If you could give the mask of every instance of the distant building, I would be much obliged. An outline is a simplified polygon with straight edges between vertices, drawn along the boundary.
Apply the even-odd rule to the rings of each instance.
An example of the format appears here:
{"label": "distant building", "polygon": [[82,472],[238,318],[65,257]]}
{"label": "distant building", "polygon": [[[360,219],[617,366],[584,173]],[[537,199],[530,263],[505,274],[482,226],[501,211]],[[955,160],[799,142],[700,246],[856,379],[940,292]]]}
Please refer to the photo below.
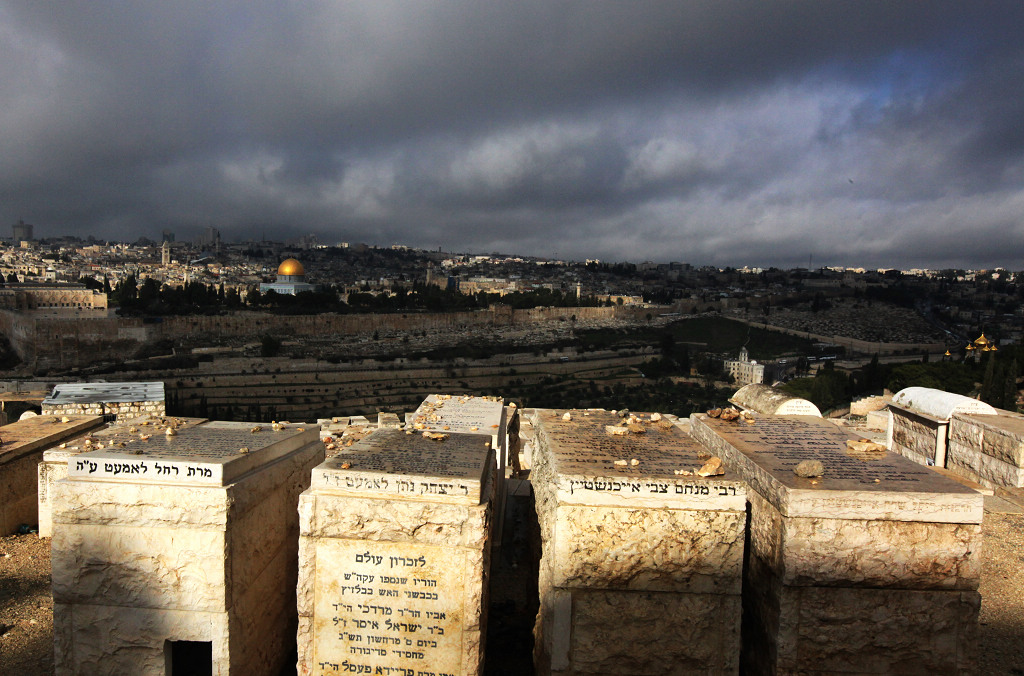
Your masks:
{"label": "distant building", "polygon": [[212,226],[208,226],[205,230],[204,233],[199,236],[197,243],[200,248],[219,250],[221,242],[221,235],[218,229]]}
{"label": "distant building", "polygon": [[20,220],[12,226],[12,238],[14,243],[25,241],[31,241],[33,238],[33,225],[24,223],[24,220]]}
{"label": "distant building", "polygon": [[9,283],[0,289],[0,308],[14,310],[57,309],[104,309],[108,307],[107,294],[76,283],[41,283]]}
{"label": "distant building", "polygon": [[740,351],[738,360],[728,360],[724,362],[724,368],[726,372],[734,378],[735,383],[741,385],[763,383],[765,373],[765,369],[764,365],[749,359],[749,354],[747,348],[743,347]]}
{"label": "distant building", "polygon": [[273,283],[260,283],[260,293],[272,291],[281,294],[295,295],[307,291],[313,291],[317,288],[311,284],[305,282],[305,272],[304,267],[297,259],[289,258],[281,263],[277,272],[277,281]]}

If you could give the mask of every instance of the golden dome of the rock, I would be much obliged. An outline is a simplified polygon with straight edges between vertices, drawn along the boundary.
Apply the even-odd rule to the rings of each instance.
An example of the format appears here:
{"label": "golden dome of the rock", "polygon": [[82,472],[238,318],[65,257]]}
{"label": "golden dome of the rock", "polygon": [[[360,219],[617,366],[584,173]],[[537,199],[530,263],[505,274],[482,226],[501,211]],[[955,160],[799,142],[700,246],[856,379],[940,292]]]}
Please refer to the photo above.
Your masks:
{"label": "golden dome of the rock", "polygon": [[293,258],[288,258],[281,263],[278,269],[277,274],[280,276],[303,276],[305,272],[303,265],[297,260]]}

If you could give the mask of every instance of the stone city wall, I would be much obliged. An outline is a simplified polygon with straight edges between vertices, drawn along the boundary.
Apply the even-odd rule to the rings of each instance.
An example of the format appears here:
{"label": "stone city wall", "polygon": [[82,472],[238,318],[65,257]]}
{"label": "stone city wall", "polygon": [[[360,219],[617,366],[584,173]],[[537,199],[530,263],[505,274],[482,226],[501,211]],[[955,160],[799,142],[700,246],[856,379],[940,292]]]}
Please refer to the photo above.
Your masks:
{"label": "stone city wall", "polygon": [[434,313],[319,315],[277,315],[255,312],[240,312],[219,316],[164,317],[154,322],[139,318],[74,316],[66,318],[0,310],[0,330],[9,340],[20,359],[38,369],[69,368],[106,360],[121,360],[133,356],[144,344],[164,339],[175,341],[204,337],[215,340],[246,338],[268,334],[277,336],[327,338],[332,336],[368,334],[377,331],[418,331],[455,330],[466,327],[511,326],[554,321],[568,321],[574,316],[578,319],[640,318],[651,311],[643,308],[611,307],[541,308],[520,310],[498,307],[474,312]]}

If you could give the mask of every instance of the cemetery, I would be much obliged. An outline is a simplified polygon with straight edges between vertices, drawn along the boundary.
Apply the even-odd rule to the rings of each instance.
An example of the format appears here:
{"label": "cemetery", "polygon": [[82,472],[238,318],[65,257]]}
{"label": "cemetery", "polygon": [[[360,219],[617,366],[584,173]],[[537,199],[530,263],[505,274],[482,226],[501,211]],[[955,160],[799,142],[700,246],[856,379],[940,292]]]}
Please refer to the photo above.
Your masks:
{"label": "cemetery", "polygon": [[[1024,505],[1020,471],[1024,450],[1024,417],[996,410],[992,414],[933,390],[895,397],[888,414],[897,452],[801,409],[801,403],[761,390],[736,396],[744,407],[697,413],[687,420],[645,411],[519,409],[499,398],[432,394],[412,413],[324,419],[317,423],[223,422],[146,413],[103,422],[103,416],[43,415],[0,428],[0,482],[5,529],[38,523],[39,537],[51,538],[54,673],[61,674],[403,674],[487,674],[490,596],[532,595],[533,636],[516,645],[537,674],[967,674],[977,672],[983,525],[989,485]],[[494,575],[510,562],[521,562],[518,593]]]}

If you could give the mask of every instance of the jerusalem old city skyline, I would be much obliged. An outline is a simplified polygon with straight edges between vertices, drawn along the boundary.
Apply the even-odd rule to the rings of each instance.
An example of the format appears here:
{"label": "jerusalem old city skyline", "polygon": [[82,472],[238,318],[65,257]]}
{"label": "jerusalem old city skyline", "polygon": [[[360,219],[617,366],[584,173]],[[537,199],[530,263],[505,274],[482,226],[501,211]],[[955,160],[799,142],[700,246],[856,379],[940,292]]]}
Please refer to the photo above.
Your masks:
{"label": "jerusalem old city skyline", "polygon": [[0,1],[0,674],[59,676],[403,676],[912,675],[1024,674],[1024,46],[1021,2],[668,2],[266,1],[121,3]]}

